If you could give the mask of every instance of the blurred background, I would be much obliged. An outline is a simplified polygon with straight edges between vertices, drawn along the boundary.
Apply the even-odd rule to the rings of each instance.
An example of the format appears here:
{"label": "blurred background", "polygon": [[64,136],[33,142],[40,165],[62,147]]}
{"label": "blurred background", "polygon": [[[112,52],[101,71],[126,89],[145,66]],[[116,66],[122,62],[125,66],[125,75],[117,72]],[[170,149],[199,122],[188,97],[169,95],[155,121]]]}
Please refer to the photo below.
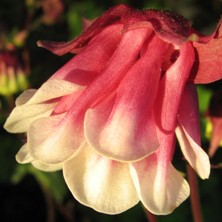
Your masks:
{"label": "blurred background", "polygon": [[[119,215],[111,216],[101,214],[78,203],[71,195],[64,182],[61,172],[51,173],[40,172],[29,165],[20,165],[15,160],[15,155],[25,141],[25,137],[21,135],[13,135],[6,132],[2,127],[8,115],[13,108],[15,99],[22,91],[28,88],[37,88],[73,55],[55,56],[46,50],[37,47],[36,43],[39,39],[58,41],[70,40],[81,32],[82,17],[93,19],[110,7],[120,3],[128,4],[139,9],[148,8],[171,9],[192,21],[194,27],[199,31],[206,34],[211,33],[215,28],[222,13],[222,0],[139,0],[111,0],[107,1],[97,0],[0,0],[0,6],[0,222],[7,222],[95,222],[113,222],[132,221],[143,222],[147,221],[141,204]],[[204,221],[222,221],[222,171],[221,167],[222,159],[222,150],[218,149],[212,159],[212,172],[209,180],[198,181]],[[221,81],[205,86],[198,86],[202,137],[202,145],[207,151],[211,137],[212,125],[209,120],[209,109],[211,98],[222,86]],[[193,221],[189,198],[169,216],[157,216],[158,222],[182,222]],[[178,148],[174,158],[174,166],[186,174],[186,164]],[[222,113],[222,100],[219,92],[215,103],[211,106],[211,110],[221,110],[217,116],[220,120]]]}

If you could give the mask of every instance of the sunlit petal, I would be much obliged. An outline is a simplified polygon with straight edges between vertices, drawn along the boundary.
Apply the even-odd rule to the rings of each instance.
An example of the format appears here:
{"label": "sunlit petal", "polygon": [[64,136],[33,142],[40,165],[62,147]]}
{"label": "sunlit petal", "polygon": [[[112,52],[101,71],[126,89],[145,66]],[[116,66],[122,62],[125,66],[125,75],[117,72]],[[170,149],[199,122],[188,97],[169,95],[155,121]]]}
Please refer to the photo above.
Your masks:
{"label": "sunlit petal", "polygon": [[129,170],[128,164],[119,163],[109,159],[97,154],[93,149],[89,147],[84,147],[75,157],[64,163],[64,177],[66,182],[74,197],[80,202],[87,206],[91,207],[100,212],[110,214],[115,214],[120,213],[132,207],[137,204],[139,200],[132,181]]}
{"label": "sunlit petal", "polygon": [[83,136],[81,124],[81,120],[80,120],[74,124],[70,122],[64,124],[64,115],[60,115],[52,116],[39,119],[33,122],[31,126],[27,136],[31,155],[37,159],[42,161],[43,163],[50,164],[56,164],[66,160],[74,154],[79,147],[83,141]]}

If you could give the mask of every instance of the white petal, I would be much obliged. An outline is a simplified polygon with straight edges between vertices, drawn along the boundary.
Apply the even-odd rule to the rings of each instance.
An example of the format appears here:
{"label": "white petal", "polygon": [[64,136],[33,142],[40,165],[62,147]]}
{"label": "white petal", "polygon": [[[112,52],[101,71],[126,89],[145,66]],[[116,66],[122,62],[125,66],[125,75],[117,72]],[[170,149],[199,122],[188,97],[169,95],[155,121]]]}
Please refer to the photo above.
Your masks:
{"label": "white petal", "polygon": [[184,156],[189,163],[195,170],[202,179],[206,179],[209,177],[210,171],[210,163],[208,155],[205,152],[191,137],[186,131],[184,127],[181,126],[183,125],[179,125],[176,129],[176,135],[180,144],[180,146]]}
{"label": "white petal", "polygon": [[37,104],[16,106],[13,110],[10,115],[6,121],[4,125],[4,128],[8,131],[14,133],[18,133],[27,132],[32,122],[37,119],[48,116],[50,115],[52,111],[56,104],[57,103],[49,103],[47,104]]}
{"label": "white petal", "polygon": [[18,96],[18,97],[15,102],[16,106],[19,106],[24,104],[28,102],[34,95],[37,91],[36,89],[30,89],[26,90]]}
{"label": "white petal", "polygon": [[170,163],[168,164],[166,172],[161,171],[161,168],[159,168],[156,161],[155,154],[152,155],[143,160],[136,163],[131,164],[131,169],[130,167],[132,177],[139,196],[143,204],[148,210],[154,214],[160,215],[164,215],[169,214],[185,200],[189,195],[189,186],[185,179],[178,173]]}
{"label": "white petal", "polygon": [[32,123],[27,135],[27,140],[30,148],[30,152],[32,156],[36,159],[48,164],[57,164],[66,160],[72,156],[77,150],[83,141],[84,140],[83,135],[83,130],[81,124],[81,119],[79,119],[80,123],[79,126],[77,121],[76,124],[73,124],[72,119],[65,119],[65,114],[61,114],[59,115],[51,116],[39,119]]}
{"label": "white petal", "polygon": [[99,155],[90,147],[86,147],[81,150],[78,155],[68,161],[69,162],[64,163],[64,177],[68,186],[71,191],[73,195],[78,201],[87,206],[91,207],[100,212],[110,214],[117,214],[122,212],[132,207],[137,204],[139,200],[132,181],[128,166],[128,164],[125,164],[108,159]]}
{"label": "white petal", "polygon": [[47,164],[42,162],[38,160],[36,160],[32,162],[32,165],[36,168],[43,171],[50,172],[61,170],[63,166],[63,163],[53,164]]}
{"label": "white petal", "polygon": [[50,79],[44,83],[38,90],[34,95],[27,103],[28,104],[34,104],[43,102],[69,94],[80,90],[86,87],[82,86],[72,83],[71,82],[59,79]]}

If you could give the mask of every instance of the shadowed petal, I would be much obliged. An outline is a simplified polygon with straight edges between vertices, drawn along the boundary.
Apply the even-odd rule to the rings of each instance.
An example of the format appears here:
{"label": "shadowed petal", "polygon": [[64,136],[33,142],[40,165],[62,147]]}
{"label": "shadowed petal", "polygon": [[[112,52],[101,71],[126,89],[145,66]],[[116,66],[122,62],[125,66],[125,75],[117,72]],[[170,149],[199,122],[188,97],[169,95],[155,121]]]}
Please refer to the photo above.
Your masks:
{"label": "shadowed petal", "polygon": [[172,43],[175,45],[180,45],[184,43],[193,31],[191,26],[191,22],[187,20],[183,17],[170,11],[164,10],[166,11],[153,9],[147,9],[149,10],[144,10],[143,12],[146,16],[147,20],[151,23],[157,36],[158,36],[164,41]]}
{"label": "shadowed petal", "polygon": [[129,170],[128,164],[119,163],[103,157],[97,154],[92,148],[88,147],[84,147],[75,157],[64,163],[64,177],[67,184],[73,195],[78,201],[87,206],[91,207],[100,212],[110,214],[115,214],[120,213],[132,207],[137,204],[139,200],[132,181]]}
{"label": "shadowed petal", "polygon": [[29,163],[33,161],[33,157],[30,154],[28,145],[27,143],[23,145],[20,149],[16,155],[16,161],[22,164]]}
{"label": "shadowed petal", "polygon": [[183,91],[191,70],[193,64],[194,58],[194,53],[192,45],[189,43],[185,43],[180,50],[180,54],[178,58],[175,62],[167,71],[160,81],[158,93],[155,106],[156,106],[156,120],[159,127],[166,131],[174,131],[176,124],[176,117],[179,105]]}
{"label": "shadowed petal", "polygon": [[18,96],[18,97],[15,102],[16,106],[24,105],[25,104],[34,96],[37,91],[36,89],[29,89],[27,90],[26,90]]}
{"label": "shadowed petal", "polygon": [[120,24],[116,25],[112,25],[106,28],[93,39],[81,53],[75,56],[54,74],[51,78],[62,79],[72,82],[79,85],[89,85],[106,66],[110,58],[116,49],[122,37],[122,33],[121,31],[123,26]]}

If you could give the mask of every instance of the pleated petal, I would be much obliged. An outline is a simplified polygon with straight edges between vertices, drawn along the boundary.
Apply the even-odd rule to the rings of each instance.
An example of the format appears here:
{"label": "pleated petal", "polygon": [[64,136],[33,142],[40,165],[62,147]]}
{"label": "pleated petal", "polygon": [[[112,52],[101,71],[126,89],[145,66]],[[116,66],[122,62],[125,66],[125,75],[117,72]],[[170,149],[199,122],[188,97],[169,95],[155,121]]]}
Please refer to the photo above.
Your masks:
{"label": "pleated petal", "polygon": [[[82,127],[80,122],[83,121],[84,115],[86,110],[95,103],[105,96],[111,94],[115,89],[118,86],[119,82],[131,65],[135,60],[138,55],[139,51],[143,44],[145,40],[148,33],[148,29],[139,29],[137,30],[129,31],[124,34],[120,43],[117,48],[115,52],[110,59],[109,64],[104,70],[98,77],[98,78],[89,85],[72,105],[64,118],[64,120],[58,125],[63,129],[73,128],[70,135],[75,135],[70,137],[72,141],[73,149],[77,149],[81,142],[83,137],[82,132]],[[128,59],[126,61],[126,55]]]}
{"label": "pleated petal", "polygon": [[45,103],[41,104],[36,104],[26,105],[16,106],[13,110],[10,115],[7,119],[4,125],[4,128],[8,131],[14,133],[20,133],[27,132],[29,128],[33,121],[37,119],[49,116],[51,114],[53,109],[56,105],[56,103],[51,103],[43,104]]}
{"label": "pleated petal", "polygon": [[184,88],[187,81],[193,64],[194,58],[194,53],[193,46],[189,43],[184,43],[180,50],[180,54],[178,58],[175,62],[167,71],[160,81],[158,93],[155,106],[156,106],[156,120],[159,127],[166,131],[173,131],[176,126],[176,118],[179,105]]}
{"label": "pleated petal", "polygon": [[210,163],[208,155],[205,152],[200,146],[200,124],[199,119],[198,98],[197,93],[196,86],[192,84],[188,84],[185,88],[181,101],[177,116],[178,124],[176,131],[177,138],[180,144],[181,149],[186,159],[199,175],[203,179],[208,178],[210,173]]}
{"label": "pleated petal", "polygon": [[131,164],[131,174],[136,188],[140,199],[145,207],[154,214],[160,215],[164,215],[169,214],[185,200],[189,195],[189,186],[185,179],[175,169],[170,162],[166,167],[168,168],[161,168],[160,165],[162,163],[158,163],[158,158],[155,153],[144,159],[135,163]]}
{"label": "pleated petal", "polygon": [[64,163],[64,177],[67,184],[73,195],[77,200],[83,204],[92,208],[100,212],[110,214],[115,214],[123,212],[137,204],[139,200],[132,181],[129,170],[128,164],[119,163],[98,155],[93,149],[89,147],[84,147],[75,157]]}
{"label": "pleated petal", "polygon": [[75,123],[64,118],[64,114],[57,115],[43,118],[37,120],[33,122],[28,132],[27,137],[31,155],[36,159],[38,159],[47,164],[56,164],[62,162],[66,160],[74,154],[79,147],[83,141],[82,117],[78,119]]}
{"label": "pleated petal", "polygon": [[[153,106],[158,87],[162,60],[160,58],[168,47],[168,44],[164,44],[160,39],[154,37],[145,48],[146,52],[142,56],[128,72],[120,84],[117,90],[116,95],[108,99],[97,106],[90,109],[86,112],[85,123],[85,134],[89,144],[93,147],[100,153],[114,159],[122,161],[133,161],[143,158],[153,152],[159,145],[156,135],[155,124],[152,111]],[[157,53],[153,53],[155,47]]]}

